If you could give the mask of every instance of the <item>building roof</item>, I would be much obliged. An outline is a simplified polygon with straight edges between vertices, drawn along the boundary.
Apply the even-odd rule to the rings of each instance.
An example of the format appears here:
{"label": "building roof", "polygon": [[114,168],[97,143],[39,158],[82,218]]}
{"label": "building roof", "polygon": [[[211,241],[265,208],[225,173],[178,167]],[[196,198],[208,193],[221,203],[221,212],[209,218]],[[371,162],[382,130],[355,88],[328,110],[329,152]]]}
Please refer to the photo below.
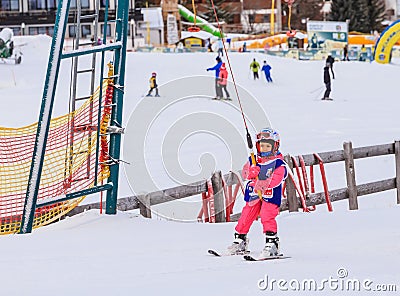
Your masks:
{"label": "building roof", "polygon": [[181,34],[181,39],[183,39],[191,37],[198,38],[203,40],[212,39],[214,36],[211,34],[205,31],[200,30],[199,32],[194,32],[182,31]]}

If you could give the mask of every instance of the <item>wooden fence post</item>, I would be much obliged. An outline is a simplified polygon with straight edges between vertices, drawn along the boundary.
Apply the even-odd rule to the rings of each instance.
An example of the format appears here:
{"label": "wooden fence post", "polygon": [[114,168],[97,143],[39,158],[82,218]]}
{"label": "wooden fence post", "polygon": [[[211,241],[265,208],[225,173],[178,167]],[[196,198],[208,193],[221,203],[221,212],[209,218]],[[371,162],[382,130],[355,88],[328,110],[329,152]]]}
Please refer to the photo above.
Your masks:
{"label": "wooden fence post", "polygon": [[[288,176],[286,179],[286,193],[288,205],[289,212],[298,212],[298,199],[297,199],[295,186],[292,179],[290,177],[288,171]],[[290,170],[293,171],[293,163],[290,155],[288,153],[284,158],[286,163],[288,164]]]}
{"label": "wooden fence post", "polygon": [[215,218],[215,222],[218,223],[222,222],[226,222],[225,212],[224,199],[224,194],[222,180],[222,176],[221,171],[216,171],[218,172],[214,172],[211,178],[211,181],[214,194],[214,202]]}
{"label": "wooden fence post", "polygon": [[344,151],[345,167],[346,173],[347,189],[349,201],[349,209],[352,210],[358,210],[357,189],[355,178],[355,170],[353,153],[352,142],[345,142],[344,144],[343,142]]}
{"label": "wooden fence post", "polygon": [[138,196],[139,204],[140,213],[143,217],[147,218],[151,218],[151,207],[150,209],[151,204],[150,195],[146,194],[139,197]]}
{"label": "wooden fence post", "polygon": [[395,154],[396,172],[396,181],[397,199],[397,204],[400,204],[400,141],[395,141]]}

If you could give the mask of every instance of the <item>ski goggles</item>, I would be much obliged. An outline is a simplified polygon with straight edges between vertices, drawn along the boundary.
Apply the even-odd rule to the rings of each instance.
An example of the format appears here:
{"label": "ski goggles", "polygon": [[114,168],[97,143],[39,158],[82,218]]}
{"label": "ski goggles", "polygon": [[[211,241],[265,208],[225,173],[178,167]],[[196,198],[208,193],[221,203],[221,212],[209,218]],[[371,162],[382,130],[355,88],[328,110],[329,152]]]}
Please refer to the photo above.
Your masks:
{"label": "ski goggles", "polygon": [[271,133],[267,132],[261,132],[256,135],[257,140],[264,140],[262,139],[266,140],[270,139],[273,140],[273,135]]}

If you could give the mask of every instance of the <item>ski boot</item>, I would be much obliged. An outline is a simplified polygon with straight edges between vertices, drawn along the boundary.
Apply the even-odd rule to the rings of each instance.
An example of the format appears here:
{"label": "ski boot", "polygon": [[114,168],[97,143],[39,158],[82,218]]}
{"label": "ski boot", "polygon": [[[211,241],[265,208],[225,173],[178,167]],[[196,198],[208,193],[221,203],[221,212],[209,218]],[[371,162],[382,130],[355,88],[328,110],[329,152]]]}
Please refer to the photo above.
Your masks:
{"label": "ski boot", "polygon": [[277,233],[269,231],[268,231],[264,234],[266,234],[266,242],[265,246],[260,255],[261,258],[264,258],[274,256],[278,256],[280,255],[279,248],[279,238],[277,237]]}
{"label": "ski boot", "polygon": [[152,95],[151,94],[147,94],[146,97],[152,97]]}
{"label": "ski boot", "polygon": [[248,249],[247,251],[249,241],[246,234],[243,234],[235,233],[235,238],[231,246],[228,247],[228,253],[231,255],[241,255],[249,253]]}

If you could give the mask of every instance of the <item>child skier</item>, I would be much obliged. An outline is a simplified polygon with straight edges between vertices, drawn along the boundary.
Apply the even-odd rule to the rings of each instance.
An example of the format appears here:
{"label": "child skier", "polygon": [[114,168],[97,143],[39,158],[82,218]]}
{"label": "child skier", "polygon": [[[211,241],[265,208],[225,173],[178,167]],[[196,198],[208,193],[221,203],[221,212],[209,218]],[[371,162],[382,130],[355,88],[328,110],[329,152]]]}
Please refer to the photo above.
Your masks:
{"label": "child skier", "polygon": [[[227,90],[227,81],[228,73],[226,69],[225,63],[222,63],[219,74],[219,80],[218,82],[221,90],[220,93],[222,96],[223,91],[222,91],[223,89],[226,95],[227,96],[223,99],[230,100],[231,100],[229,92]],[[222,99],[221,97],[220,99]]]}
{"label": "child skier", "polygon": [[156,80],[156,76],[158,75],[154,72],[153,71],[151,78],[149,79],[150,85],[150,89],[147,95],[145,96],[149,97],[153,95],[152,94],[153,89],[157,90],[156,91],[156,92],[155,96],[158,97],[160,96],[158,90],[158,86]]}
{"label": "child skier", "polygon": [[265,73],[266,79],[268,83],[273,82],[271,76],[270,72],[272,68],[265,60],[263,66],[261,70],[262,71]]}
{"label": "child skier", "polygon": [[228,252],[233,255],[246,253],[249,241],[247,235],[252,224],[260,214],[264,233],[266,237],[266,245],[261,253],[260,258],[279,255],[279,239],[277,235],[277,223],[275,219],[279,212],[279,208],[281,204],[282,188],[282,184],[287,176],[287,171],[282,155],[279,151],[280,141],[280,136],[276,131],[270,128],[267,128],[260,131],[257,135],[256,144],[257,150],[256,165],[253,165],[250,158],[244,166],[242,172],[243,179],[247,180],[246,183],[245,198],[246,204],[243,209],[241,216],[235,228],[236,232],[233,244],[228,248]]}

